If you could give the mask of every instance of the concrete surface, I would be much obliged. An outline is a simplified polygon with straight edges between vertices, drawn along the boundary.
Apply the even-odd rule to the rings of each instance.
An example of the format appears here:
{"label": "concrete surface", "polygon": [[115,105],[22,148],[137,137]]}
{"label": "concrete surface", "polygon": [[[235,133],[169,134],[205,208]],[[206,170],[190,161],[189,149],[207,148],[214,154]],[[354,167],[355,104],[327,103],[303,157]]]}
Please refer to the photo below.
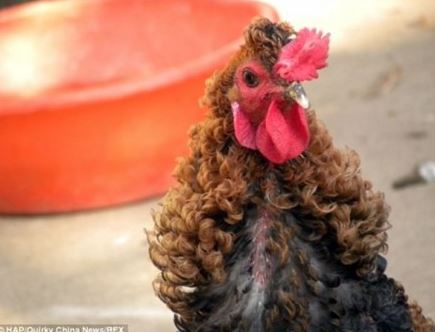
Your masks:
{"label": "concrete surface", "polygon": [[[376,188],[385,192],[388,201],[392,207],[388,272],[404,284],[410,297],[419,301],[428,315],[435,316],[435,185],[421,185],[398,191],[392,190],[391,185],[394,180],[411,172],[416,163],[435,158],[435,0],[385,0],[379,1],[333,0],[326,2],[318,0],[296,1],[271,1],[280,9],[282,16],[297,26],[316,26],[332,33],[330,67],[321,73],[321,79],[306,87],[312,103],[335,137],[336,144],[354,148],[361,154],[364,174],[373,181]],[[131,331],[173,331],[171,314],[153,295],[151,285],[155,272],[147,256],[147,247],[143,229],[151,226],[150,211],[157,202],[153,201],[104,210],[54,216],[20,217],[0,217],[0,323],[128,323]]]}

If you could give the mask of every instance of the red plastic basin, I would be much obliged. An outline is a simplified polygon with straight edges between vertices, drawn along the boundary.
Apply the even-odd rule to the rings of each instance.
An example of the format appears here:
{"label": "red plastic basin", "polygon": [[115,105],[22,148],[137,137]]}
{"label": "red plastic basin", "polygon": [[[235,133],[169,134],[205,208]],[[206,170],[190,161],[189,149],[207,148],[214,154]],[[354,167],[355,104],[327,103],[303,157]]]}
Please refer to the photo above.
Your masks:
{"label": "red plastic basin", "polygon": [[185,154],[188,127],[202,118],[204,111],[198,108],[198,99],[203,93],[204,81],[216,68],[223,65],[240,44],[242,31],[254,16],[261,15],[277,20],[276,12],[264,4],[242,1],[174,0],[170,1],[120,0],[71,0],[35,2],[0,11],[0,213],[42,213],[99,207],[140,199],[164,192],[172,181],[171,174],[177,156]]}

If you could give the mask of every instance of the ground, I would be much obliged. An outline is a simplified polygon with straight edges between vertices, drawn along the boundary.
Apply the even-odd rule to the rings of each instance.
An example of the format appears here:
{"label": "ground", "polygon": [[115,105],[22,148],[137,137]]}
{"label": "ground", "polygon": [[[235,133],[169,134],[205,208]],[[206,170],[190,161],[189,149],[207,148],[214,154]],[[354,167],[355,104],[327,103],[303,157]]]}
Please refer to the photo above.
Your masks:
{"label": "ground", "polygon": [[[289,20],[298,28],[305,26],[319,27],[332,33],[331,55],[328,69],[321,72],[321,79],[306,86],[312,105],[331,130],[337,145],[350,147],[361,154],[363,174],[373,181],[375,187],[384,192],[392,210],[390,221],[393,226],[389,233],[388,274],[403,283],[410,297],[418,301],[429,316],[435,316],[435,184],[415,186],[398,191],[392,189],[392,183],[397,179],[410,173],[419,162],[435,159],[435,2],[431,0],[386,0],[378,1],[334,0],[328,1],[312,0],[300,2],[272,0],[280,10],[282,17]],[[131,331],[173,331],[170,312],[152,295],[151,282],[156,272],[147,256],[147,247],[143,228],[151,226],[150,210],[157,205],[154,200],[121,207],[95,211],[54,216],[20,217],[0,217],[0,323],[128,323]]]}

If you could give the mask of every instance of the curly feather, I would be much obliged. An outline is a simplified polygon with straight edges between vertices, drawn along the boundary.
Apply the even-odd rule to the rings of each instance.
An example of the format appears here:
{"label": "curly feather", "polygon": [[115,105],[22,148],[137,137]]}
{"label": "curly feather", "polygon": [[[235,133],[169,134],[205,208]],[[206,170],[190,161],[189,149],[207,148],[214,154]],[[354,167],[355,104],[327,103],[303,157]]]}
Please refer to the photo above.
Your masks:
{"label": "curly feather", "polygon": [[279,166],[272,166],[257,152],[248,150],[238,145],[234,133],[231,106],[228,96],[233,85],[234,72],[241,62],[253,56],[260,58],[270,69],[277,60],[279,51],[293,31],[287,24],[273,24],[266,19],[257,19],[245,33],[246,43],[223,71],[218,72],[208,83],[203,103],[211,110],[204,122],[193,127],[190,133],[191,154],[180,161],[175,171],[178,184],[169,191],[155,215],[155,228],[150,237],[150,257],[161,272],[154,283],[155,292],[175,313],[175,323],[179,331],[410,331],[424,332],[434,331],[433,323],[423,315],[416,304],[409,305],[402,287],[384,274],[385,262],[381,255],[387,250],[388,208],[381,193],[374,192],[370,183],[361,176],[359,157],[354,151],[336,149],[328,132],[312,111],[307,112],[311,136],[309,147],[302,156]]}

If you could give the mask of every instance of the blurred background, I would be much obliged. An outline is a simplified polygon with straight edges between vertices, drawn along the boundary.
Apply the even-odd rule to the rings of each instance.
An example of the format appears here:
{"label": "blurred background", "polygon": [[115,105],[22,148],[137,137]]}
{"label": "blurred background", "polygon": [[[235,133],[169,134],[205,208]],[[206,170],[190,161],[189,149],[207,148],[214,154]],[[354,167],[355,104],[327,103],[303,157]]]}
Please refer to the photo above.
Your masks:
{"label": "blurred background", "polygon": [[[204,79],[224,64],[240,43],[241,33],[252,17],[260,14],[273,18],[278,15],[299,29],[305,26],[319,28],[332,34],[329,67],[320,73],[320,79],[305,85],[312,105],[329,128],[337,145],[350,147],[360,152],[363,172],[386,197],[391,206],[388,273],[404,284],[409,296],[419,302],[429,316],[435,317],[435,184],[417,180],[418,167],[435,160],[435,2],[431,0],[344,0],[266,1],[262,4],[246,1],[205,1],[169,0],[156,3],[144,0],[80,0],[34,1],[25,5],[23,1],[0,0],[0,323],[118,323],[129,324],[130,331],[174,331],[171,313],[153,295],[151,282],[157,272],[149,261],[144,229],[153,227],[150,213],[170,184],[176,156],[186,154],[187,128],[203,117],[205,110],[198,108],[197,101],[203,90]],[[401,190],[392,186],[397,182],[411,182]]]}

